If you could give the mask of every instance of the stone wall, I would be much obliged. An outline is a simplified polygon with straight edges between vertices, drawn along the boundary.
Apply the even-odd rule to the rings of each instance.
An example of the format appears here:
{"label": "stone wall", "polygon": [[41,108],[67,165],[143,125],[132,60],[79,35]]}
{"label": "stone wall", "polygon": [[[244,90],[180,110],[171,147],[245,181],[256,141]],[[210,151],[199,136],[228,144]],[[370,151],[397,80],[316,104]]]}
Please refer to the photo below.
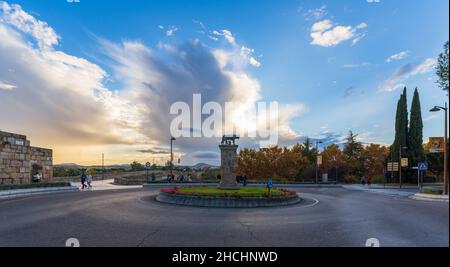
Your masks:
{"label": "stone wall", "polygon": [[32,177],[37,171],[41,174],[43,182],[50,181],[53,175],[52,165],[52,150],[43,148],[34,147],[30,146],[30,141],[26,140],[26,136],[10,133],[0,131],[0,184],[13,184],[30,183]]}

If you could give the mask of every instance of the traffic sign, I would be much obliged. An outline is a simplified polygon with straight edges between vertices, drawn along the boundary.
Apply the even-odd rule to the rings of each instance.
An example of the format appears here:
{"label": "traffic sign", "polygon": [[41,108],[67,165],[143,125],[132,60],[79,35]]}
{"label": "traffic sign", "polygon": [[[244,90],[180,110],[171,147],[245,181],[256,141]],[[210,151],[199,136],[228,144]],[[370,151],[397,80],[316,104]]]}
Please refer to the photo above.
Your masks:
{"label": "traffic sign", "polygon": [[401,161],[401,166],[404,167],[408,167],[409,163],[408,165],[408,158],[402,158]]}
{"label": "traffic sign", "polygon": [[149,162],[148,161],[145,165],[146,168],[150,168],[151,167],[151,163]]}
{"label": "traffic sign", "polygon": [[393,172],[395,172],[399,170],[399,163],[397,162],[388,162],[387,165],[387,170]]}
{"label": "traffic sign", "polygon": [[418,168],[420,171],[424,171],[428,170],[428,164],[425,162],[419,162],[418,164]]}
{"label": "traffic sign", "polygon": [[317,165],[322,165],[322,157],[323,156],[319,155],[317,157]]}
{"label": "traffic sign", "polygon": [[429,149],[429,152],[432,153],[439,153],[444,152],[445,145],[445,138],[443,137],[431,137],[430,136],[428,145]]}

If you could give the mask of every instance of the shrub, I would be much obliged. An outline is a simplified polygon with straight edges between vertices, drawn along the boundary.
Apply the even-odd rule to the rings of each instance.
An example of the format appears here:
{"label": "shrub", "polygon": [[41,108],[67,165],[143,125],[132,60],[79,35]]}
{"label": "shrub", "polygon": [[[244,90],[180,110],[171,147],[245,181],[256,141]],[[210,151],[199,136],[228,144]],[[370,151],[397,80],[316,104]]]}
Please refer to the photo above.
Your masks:
{"label": "shrub", "polygon": [[347,175],[345,176],[344,177],[344,182],[347,183],[359,183],[359,178],[355,175]]}
{"label": "shrub", "polygon": [[384,176],[380,175],[374,175],[372,178],[372,183],[375,184],[384,184],[385,182]]}

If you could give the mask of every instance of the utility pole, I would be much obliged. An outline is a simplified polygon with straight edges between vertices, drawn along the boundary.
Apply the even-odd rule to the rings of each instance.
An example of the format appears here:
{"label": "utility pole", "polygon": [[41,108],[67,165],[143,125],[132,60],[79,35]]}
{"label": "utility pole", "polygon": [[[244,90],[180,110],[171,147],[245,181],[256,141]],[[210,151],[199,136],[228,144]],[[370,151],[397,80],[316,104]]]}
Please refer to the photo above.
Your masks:
{"label": "utility pole", "polygon": [[438,106],[436,106],[429,111],[432,112],[437,112],[441,110],[443,110],[445,114],[444,118],[445,120],[445,124],[444,122],[445,127],[444,142],[444,184],[443,194],[447,196],[449,192],[448,173],[448,144],[447,146],[448,140],[448,109],[447,102],[446,102],[444,107]]}
{"label": "utility pole", "polygon": [[400,143],[399,150],[399,185],[401,189],[402,187],[402,163],[401,165],[402,157],[402,146]]}
{"label": "utility pole", "polygon": [[402,188],[402,150],[404,149],[408,149],[408,147],[400,145],[399,150],[399,178],[400,188]]}
{"label": "utility pole", "polygon": [[104,153],[102,153],[102,180],[104,180],[104,171],[105,173],[104,166]]}
{"label": "utility pole", "polygon": [[322,143],[322,141],[316,140],[316,155],[317,153],[316,160],[316,175],[315,180],[316,178],[316,184],[318,184],[318,179],[319,165],[318,158],[319,160],[319,155],[318,144],[321,143]]}
{"label": "utility pole", "polygon": [[171,136],[170,145],[170,174],[173,175],[173,141],[177,140],[175,138]]}
{"label": "utility pole", "polygon": [[445,126],[444,145],[444,191],[444,195],[448,195],[449,194],[448,167],[448,110],[447,103],[446,101],[444,110],[445,114]]}

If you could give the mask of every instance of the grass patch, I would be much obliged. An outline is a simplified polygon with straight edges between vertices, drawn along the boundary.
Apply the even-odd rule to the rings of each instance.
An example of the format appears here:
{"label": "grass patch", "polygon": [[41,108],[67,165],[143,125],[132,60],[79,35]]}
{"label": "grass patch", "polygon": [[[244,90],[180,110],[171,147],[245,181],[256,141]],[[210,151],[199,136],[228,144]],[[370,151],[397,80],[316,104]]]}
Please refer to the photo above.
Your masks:
{"label": "grass patch", "polygon": [[163,189],[162,192],[172,194],[199,196],[227,197],[252,197],[287,196],[295,194],[295,192],[290,191],[283,189],[271,189],[270,196],[267,188],[259,187],[242,187],[238,189],[226,190],[215,187],[200,186],[202,187],[178,187],[171,189]]}
{"label": "grass patch", "polygon": [[28,189],[39,188],[44,188],[61,187],[65,187],[70,186],[70,183],[66,182],[54,182],[52,183],[40,183],[20,184],[6,184],[0,185],[0,191],[5,190]]}
{"label": "grass patch", "polygon": [[443,193],[443,188],[441,187],[425,186],[421,189],[421,193],[430,194],[438,195],[442,195]]}

